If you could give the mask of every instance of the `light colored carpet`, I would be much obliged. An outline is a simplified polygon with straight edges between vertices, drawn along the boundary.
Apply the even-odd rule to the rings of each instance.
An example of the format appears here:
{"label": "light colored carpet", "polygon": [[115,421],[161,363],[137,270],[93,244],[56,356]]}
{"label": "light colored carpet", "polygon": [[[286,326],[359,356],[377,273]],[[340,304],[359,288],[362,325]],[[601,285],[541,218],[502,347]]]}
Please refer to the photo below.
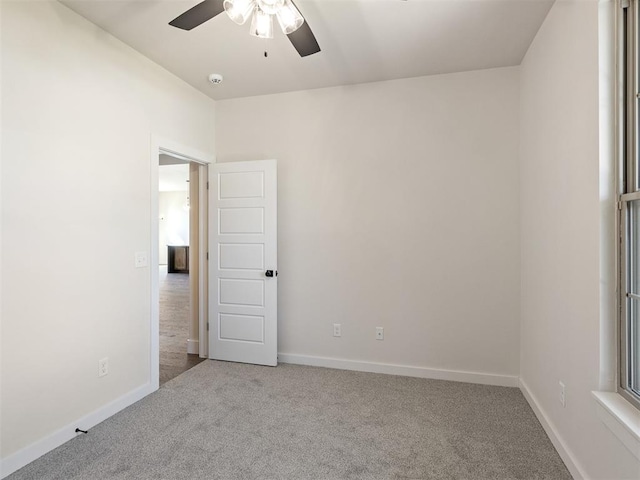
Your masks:
{"label": "light colored carpet", "polygon": [[518,389],[289,365],[273,367],[206,361],[170,381],[153,394],[10,476],[9,480],[42,479],[319,479],[571,479],[570,475]]}

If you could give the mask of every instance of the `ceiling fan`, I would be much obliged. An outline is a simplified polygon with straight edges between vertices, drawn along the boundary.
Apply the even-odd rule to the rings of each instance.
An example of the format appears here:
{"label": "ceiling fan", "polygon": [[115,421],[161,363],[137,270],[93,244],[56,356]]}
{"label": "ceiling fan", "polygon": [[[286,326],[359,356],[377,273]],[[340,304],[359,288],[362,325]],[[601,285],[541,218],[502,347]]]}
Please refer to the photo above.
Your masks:
{"label": "ceiling fan", "polygon": [[310,27],[295,5],[292,0],[204,0],[171,21],[169,25],[185,30],[190,30],[213,18],[224,11],[237,24],[244,24],[252,15],[250,34],[262,38],[273,38],[273,15],[277,18],[281,28],[302,58],[316,53],[321,50]]}

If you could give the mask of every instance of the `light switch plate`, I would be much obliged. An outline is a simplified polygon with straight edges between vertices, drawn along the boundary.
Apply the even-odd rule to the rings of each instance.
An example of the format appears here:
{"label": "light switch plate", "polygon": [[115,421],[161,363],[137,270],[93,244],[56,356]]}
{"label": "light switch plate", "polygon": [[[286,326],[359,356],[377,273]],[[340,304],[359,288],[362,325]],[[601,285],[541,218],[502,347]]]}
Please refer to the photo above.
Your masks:
{"label": "light switch plate", "polygon": [[148,259],[147,252],[136,252],[135,255],[135,266],[136,268],[140,268],[147,267],[148,265]]}

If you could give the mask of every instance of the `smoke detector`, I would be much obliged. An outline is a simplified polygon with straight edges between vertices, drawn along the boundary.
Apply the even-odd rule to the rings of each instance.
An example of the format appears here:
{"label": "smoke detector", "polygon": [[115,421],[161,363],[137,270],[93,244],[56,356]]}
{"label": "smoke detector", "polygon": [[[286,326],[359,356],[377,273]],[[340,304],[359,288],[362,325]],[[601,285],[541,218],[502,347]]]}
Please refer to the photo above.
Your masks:
{"label": "smoke detector", "polygon": [[211,83],[215,85],[218,85],[222,83],[223,81],[223,77],[222,75],[213,73],[214,74],[210,74],[208,78]]}

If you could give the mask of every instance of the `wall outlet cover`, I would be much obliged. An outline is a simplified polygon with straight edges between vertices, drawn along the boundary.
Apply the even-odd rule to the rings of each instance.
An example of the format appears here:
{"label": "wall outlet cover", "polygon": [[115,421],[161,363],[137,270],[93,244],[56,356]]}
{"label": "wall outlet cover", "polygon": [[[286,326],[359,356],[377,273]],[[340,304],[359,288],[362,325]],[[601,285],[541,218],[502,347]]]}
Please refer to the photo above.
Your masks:
{"label": "wall outlet cover", "polygon": [[107,375],[109,371],[108,362],[108,357],[106,357],[99,360],[98,376],[101,377]]}

